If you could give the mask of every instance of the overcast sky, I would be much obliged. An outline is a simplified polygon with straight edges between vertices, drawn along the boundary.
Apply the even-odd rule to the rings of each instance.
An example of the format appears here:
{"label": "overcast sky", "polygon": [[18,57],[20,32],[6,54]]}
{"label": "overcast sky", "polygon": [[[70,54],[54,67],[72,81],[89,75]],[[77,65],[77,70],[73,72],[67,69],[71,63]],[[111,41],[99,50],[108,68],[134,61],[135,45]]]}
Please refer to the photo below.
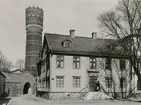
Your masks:
{"label": "overcast sky", "polygon": [[0,37],[0,49],[6,57],[10,60],[14,62],[18,59],[25,59],[26,32],[25,27],[25,11],[26,7],[31,6],[38,6],[44,10],[44,29],[43,33],[45,32],[52,33],[69,34],[69,30],[71,29],[75,29],[76,31],[76,35],[79,36],[84,36],[91,37],[91,33],[95,31],[96,33],[97,31],[99,35],[99,29],[98,29],[96,17],[101,13],[107,10],[111,9],[117,4],[117,0],[0,0]]}

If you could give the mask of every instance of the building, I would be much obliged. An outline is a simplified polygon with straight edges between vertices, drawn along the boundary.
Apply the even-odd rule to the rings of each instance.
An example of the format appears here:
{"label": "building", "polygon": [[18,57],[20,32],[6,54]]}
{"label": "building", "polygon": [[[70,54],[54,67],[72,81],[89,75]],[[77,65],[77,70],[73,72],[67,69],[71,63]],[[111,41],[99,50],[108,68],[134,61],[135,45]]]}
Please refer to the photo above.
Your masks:
{"label": "building", "polygon": [[[40,59],[38,64],[38,91],[41,93],[47,93],[49,96],[49,98],[67,97],[69,96],[70,97],[75,95],[77,97],[84,92],[93,91],[95,91],[95,89],[97,81],[100,81],[102,91],[111,94],[109,95],[114,95],[115,92],[118,96],[126,97],[129,93],[134,87],[135,92],[136,90],[137,92],[137,83],[135,82],[137,77],[136,77],[135,73],[132,73],[133,76],[132,81],[130,77],[131,71],[130,73],[131,65],[129,61],[129,57],[128,53],[123,47],[121,41],[120,41],[113,39],[102,39],[96,38],[96,33],[92,33],[92,38],[75,36],[75,30],[70,30],[70,35],[53,34],[49,33],[45,33],[43,45],[41,54],[40,55]],[[138,91],[141,90],[141,89],[138,89]]]}
{"label": "building", "polygon": [[6,76],[5,85],[5,91],[8,95],[9,96],[18,96],[22,94],[22,84],[21,77],[22,73],[21,70],[17,70],[19,69],[12,71],[3,71],[2,73]]}
{"label": "building", "polygon": [[3,94],[4,96],[5,90],[5,79],[6,79],[5,75],[1,72],[0,73],[0,98],[1,98]]}

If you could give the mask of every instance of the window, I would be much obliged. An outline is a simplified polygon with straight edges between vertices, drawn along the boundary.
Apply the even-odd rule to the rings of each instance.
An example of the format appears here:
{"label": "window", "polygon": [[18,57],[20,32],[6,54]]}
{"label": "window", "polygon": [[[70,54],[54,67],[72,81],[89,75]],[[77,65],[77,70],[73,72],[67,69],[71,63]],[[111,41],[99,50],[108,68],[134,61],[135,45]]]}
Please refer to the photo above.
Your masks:
{"label": "window", "polygon": [[121,59],[120,62],[120,70],[125,70],[126,66],[125,68],[125,60]]}
{"label": "window", "polygon": [[64,87],[64,76],[57,76],[56,79],[56,87]]}
{"label": "window", "polygon": [[112,88],[112,77],[106,77],[105,80],[105,86],[108,88]]}
{"label": "window", "polygon": [[139,80],[137,80],[137,90],[141,90],[141,81]]}
{"label": "window", "polygon": [[64,56],[60,55],[57,55],[57,61],[56,59],[57,63],[57,68],[63,68],[64,66]]}
{"label": "window", "polygon": [[96,69],[96,58],[90,58],[90,69]]}
{"label": "window", "polygon": [[80,76],[73,76],[73,87],[80,87]]}
{"label": "window", "polygon": [[66,48],[71,48],[72,44],[70,40],[65,40],[63,43],[63,47]]}
{"label": "window", "polygon": [[123,78],[120,78],[120,87],[122,88],[126,87],[126,81],[125,77],[121,77]]}
{"label": "window", "polygon": [[80,67],[80,57],[75,57],[77,56],[73,57],[73,67],[79,69]]}
{"label": "window", "polygon": [[105,69],[107,69],[111,70],[111,58],[106,58],[105,65]]}

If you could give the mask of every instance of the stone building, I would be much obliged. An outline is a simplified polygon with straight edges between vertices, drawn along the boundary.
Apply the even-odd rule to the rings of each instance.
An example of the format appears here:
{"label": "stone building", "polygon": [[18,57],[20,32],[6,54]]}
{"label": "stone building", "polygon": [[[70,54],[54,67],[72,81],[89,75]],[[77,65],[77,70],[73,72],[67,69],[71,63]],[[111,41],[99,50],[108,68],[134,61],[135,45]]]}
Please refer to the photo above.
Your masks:
{"label": "stone building", "polygon": [[22,86],[21,82],[22,84],[21,78],[22,72],[19,70],[16,70],[12,71],[3,71],[2,73],[6,76],[5,85],[5,91],[8,95],[9,96],[17,96],[22,94]]}
{"label": "stone building", "polygon": [[4,96],[5,90],[5,80],[6,78],[4,74],[0,71],[0,98],[1,98],[3,94]]}

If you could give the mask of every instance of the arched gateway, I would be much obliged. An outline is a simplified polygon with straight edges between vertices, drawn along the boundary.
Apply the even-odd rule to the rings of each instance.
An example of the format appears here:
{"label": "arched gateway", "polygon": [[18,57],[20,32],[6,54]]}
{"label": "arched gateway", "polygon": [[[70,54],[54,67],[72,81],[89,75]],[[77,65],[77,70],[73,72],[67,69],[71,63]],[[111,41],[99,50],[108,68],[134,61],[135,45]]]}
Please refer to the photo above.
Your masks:
{"label": "arched gateway", "polygon": [[32,85],[28,82],[26,83],[25,84],[23,88],[23,94],[28,94],[28,91],[31,86]]}
{"label": "arched gateway", "polygon": [[29,87],[30,88],[32,88],[32,92],[35,93],[35,88],[34,90],[35,86],[34,85],[35,81],[35,77],[30,74],[31,73],[25,72],[22,74],[21,80],[22,82],[22,88],[23,94],[28,94]]}

